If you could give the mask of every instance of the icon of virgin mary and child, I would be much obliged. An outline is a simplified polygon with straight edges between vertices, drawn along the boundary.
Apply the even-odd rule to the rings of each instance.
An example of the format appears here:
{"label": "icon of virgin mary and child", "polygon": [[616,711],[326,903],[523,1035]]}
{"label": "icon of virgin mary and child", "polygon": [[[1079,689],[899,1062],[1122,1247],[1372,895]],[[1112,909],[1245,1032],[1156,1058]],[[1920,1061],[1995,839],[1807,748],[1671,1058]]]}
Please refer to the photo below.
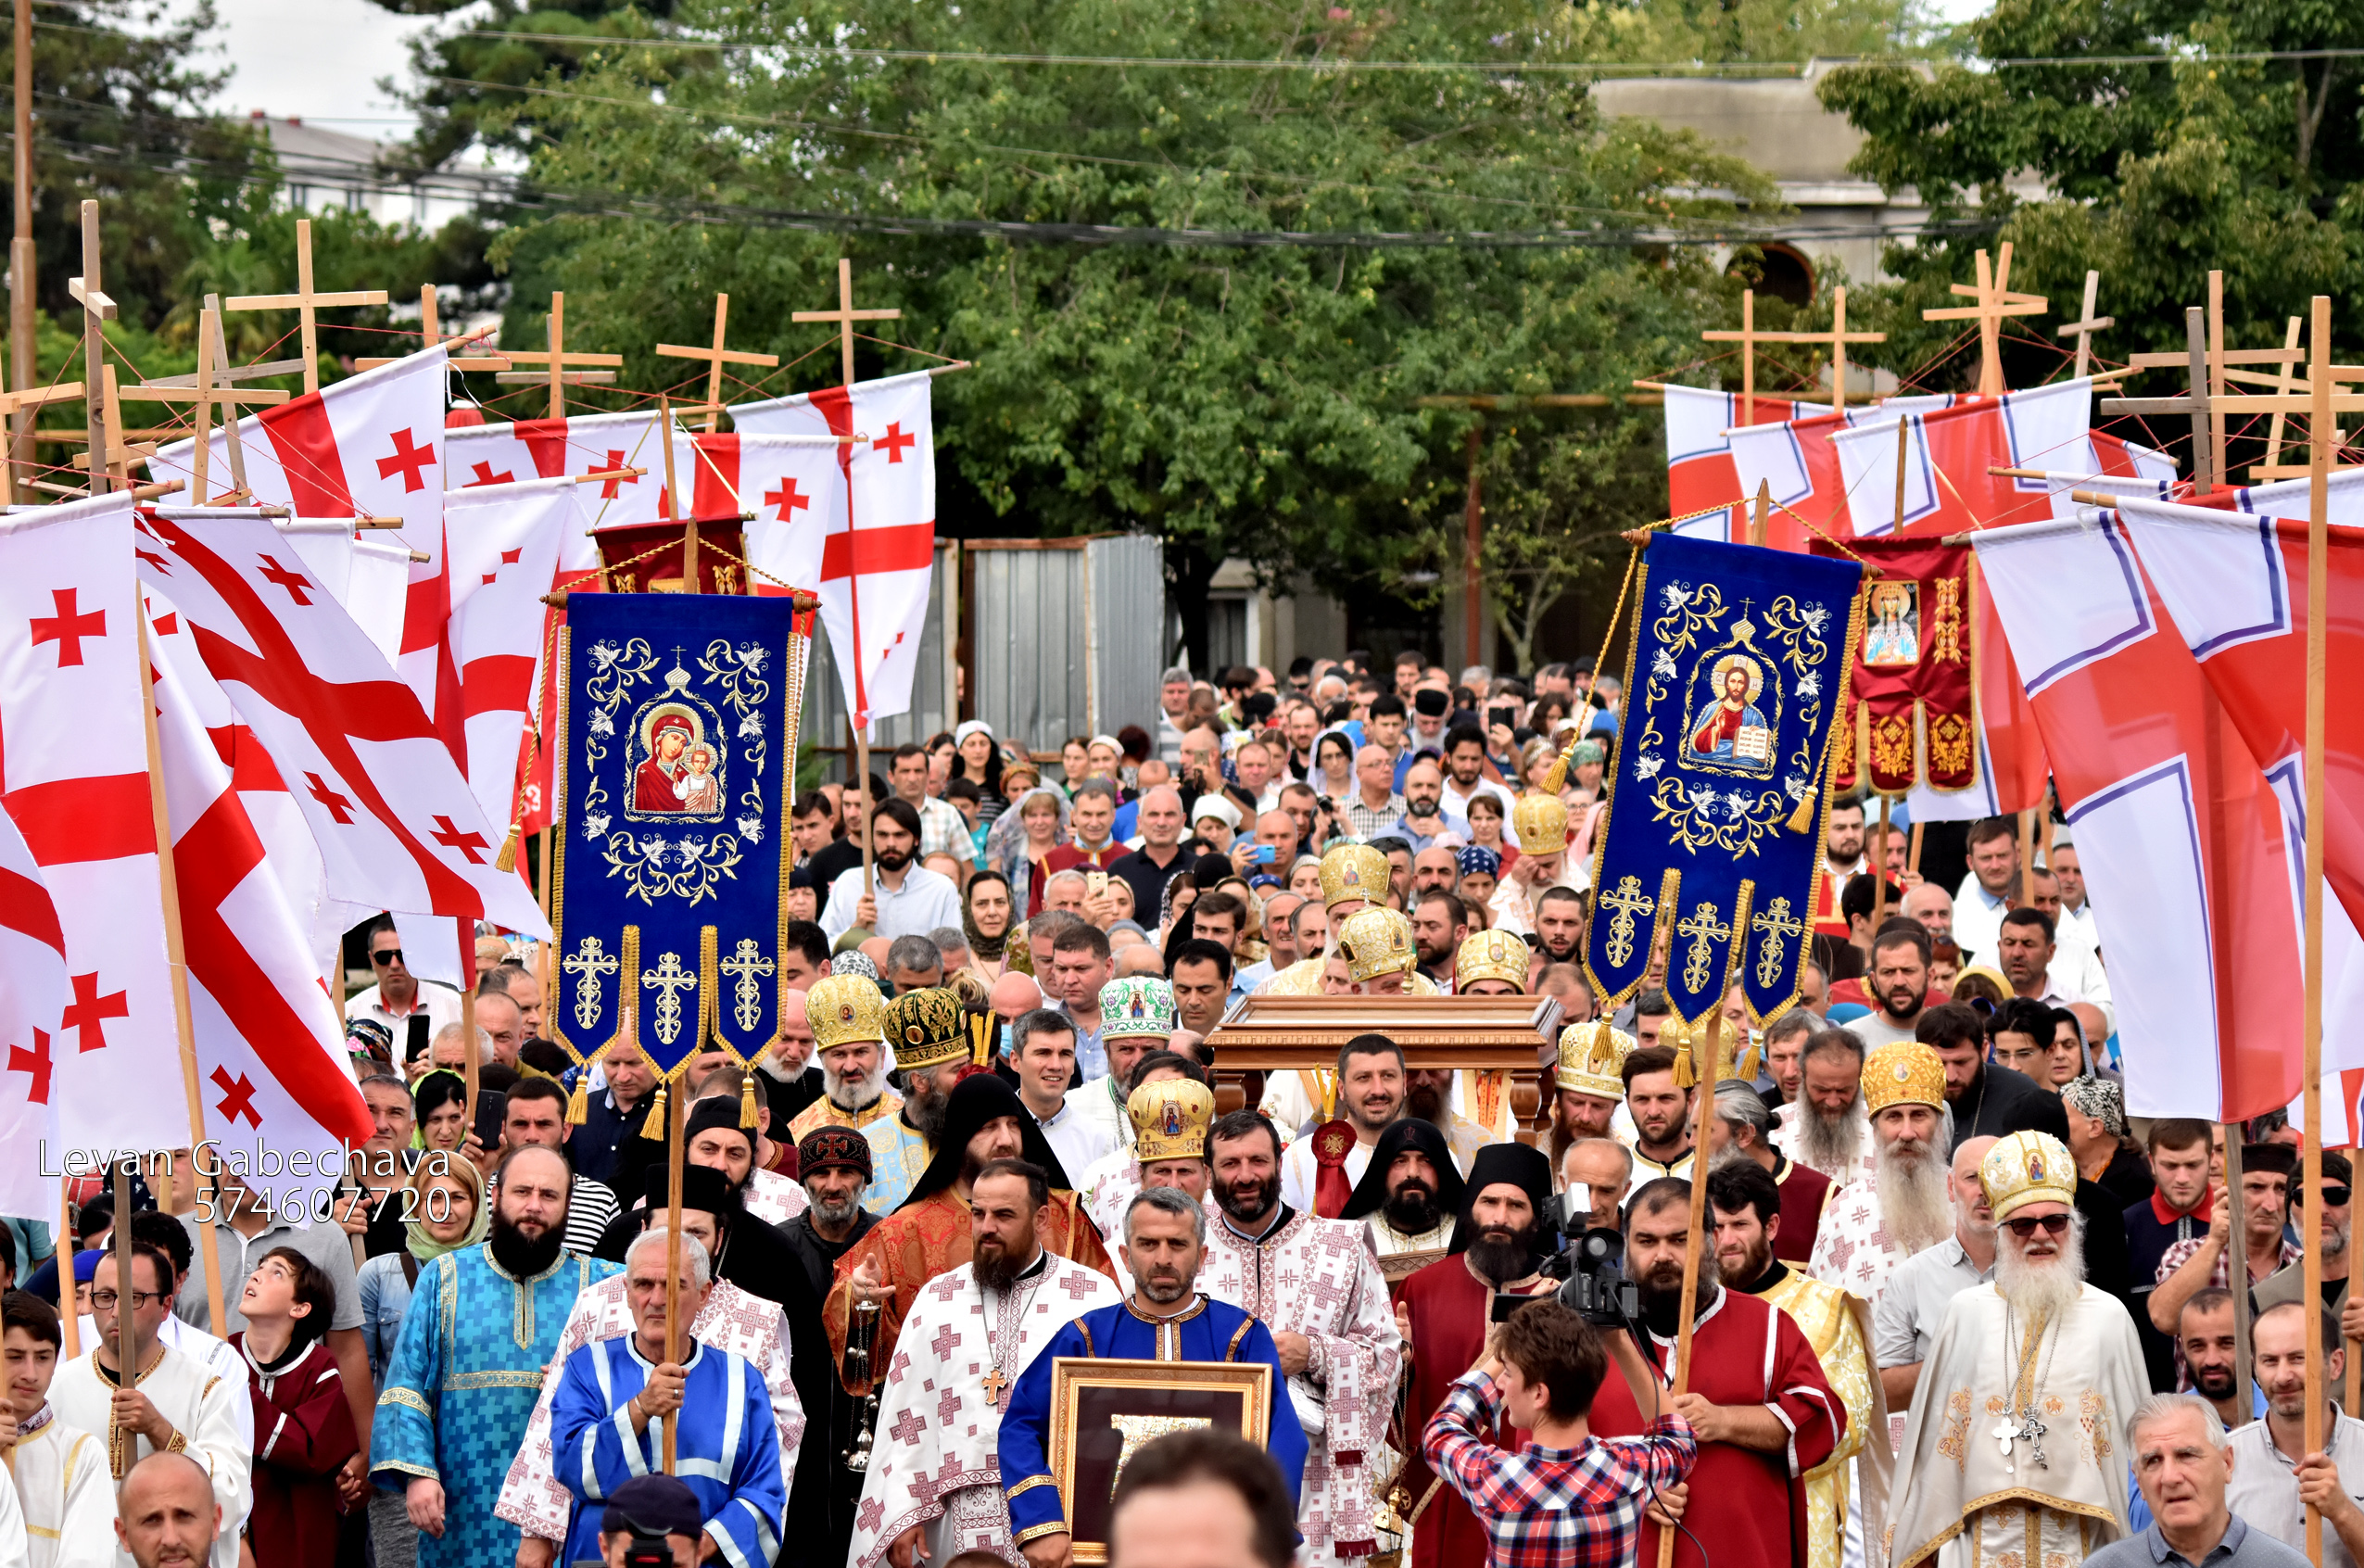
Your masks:
{"label": "icon of virgin mary and child", "polygon": [[1764,677],[1757,660],[1734,652],[1714,664],[1709,687],[1715,699],[1688,738],[1687,748],[1694,763],[1756,769],[1770,767],[1773,760],[1773,734],[1756,702]]}
{"label": "icon of virgin mary and child", "polygon": [[698,736],[700,727],[689,714],[675,710],[661,713],[648,724],[648,755],[635,771],[632,808],[635,812],[711,816],[720,812],[722,803],[714,748]]}

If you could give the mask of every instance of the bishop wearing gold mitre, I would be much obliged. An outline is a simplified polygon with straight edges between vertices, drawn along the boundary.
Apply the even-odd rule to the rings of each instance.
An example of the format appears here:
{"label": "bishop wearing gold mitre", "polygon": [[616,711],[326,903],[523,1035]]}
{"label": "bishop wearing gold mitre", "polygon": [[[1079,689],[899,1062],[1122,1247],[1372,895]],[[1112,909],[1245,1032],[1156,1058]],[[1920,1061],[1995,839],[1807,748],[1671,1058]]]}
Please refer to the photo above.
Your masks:
{"label": "bishop wearing gold mitre", "polygon": [[2068,1148],[2046,1133],[2021,1132],[1997,1141],[1979,1164],[1979,1182],[1998,1228],[1993,1278],[1954,1296],[1922,1372],[1898,1459],[1903,1493],[1891,1511],[1888,1562],[1896,1568],[1935,1561],[1942,1568],[2012,1559],[2033,1568],[2080,1562],[2097,1548],[2128,1535],[2129,1460],[2120,1448],[2126,1421],[2149,1392],[2143,1353],[2124,1307],[2083,1278],[2083,1242],[2074,1208],[2079,1170]]}
{"label": "bishop wearing gold mitre", "polygon": [[1493,929],[1522,937],[1536,933],[1536,907],[1548,888],[1558,886],[1581,892],[1588,884],[1589,870],[1569,854],[1570,820],[1568,810],[1557,793],[1534,792],[1522,797],[1513,805],[1511,824],[1521,855],[1506,867],[1489,904]]}

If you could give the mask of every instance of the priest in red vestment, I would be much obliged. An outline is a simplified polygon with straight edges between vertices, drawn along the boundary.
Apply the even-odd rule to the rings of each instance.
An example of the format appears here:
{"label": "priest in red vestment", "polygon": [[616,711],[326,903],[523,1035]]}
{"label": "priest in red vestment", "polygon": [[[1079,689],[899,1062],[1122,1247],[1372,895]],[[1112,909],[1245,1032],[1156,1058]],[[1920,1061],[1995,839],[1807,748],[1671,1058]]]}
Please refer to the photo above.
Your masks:
{"label": "priest in red vestment", "polygon": [[[1410,1383],[1400,1427],[1390,1446],[1398,1455],[1410,1455],[1389,1484],[1385,1501],[1399,1521],[1411,1526],[1411,1568],[1470,1568],[1488,1561],[1489,1535],[1464,1499],[1421,1459],[1421,1435],[1456,1380],[1484,1358],[1491,1329],[1494,1296],[1548,1294],[1557,1286],[1537,1271],[1548,1244],[1552,1183],[1549,1158],[1542,1150],[1519,1144],[1497,1144],[1481,1147],[1473,1161],[1450,1253],[1404,1280],[1398,1301],[1398,1327],[1412,1349]],[[1495,1434],[1494,1447],[1516,1453],[1529,1441],[1525,1431],[1507,1427]]]}
{"label": "priest in red vestment", "polygon": [[[1845,1406],[1827,1383],[1813,1347],[1789,1316],[1764,1300],[1725,1289],[1717,1281],[1713,1248],[1703,1252],[1687,1393],[1677,1396],[1671,1389],[1690,1198],[1690,1182],[1662,1178],[1644,1184],[1629,1202],[1624,1226],[1626,1275],[1639,1286],[1647,1335],[1642,1353],[1667,1389],[1664,1407],[1687,1418],[1700,1440],[1698,1461],[1683,1485],[1670,1488],[1644,1517],[1638,1562],[1656,1564],[1662,1511],[1679,1522],[1674,1562],[1680,1568],[1782,1568],[1808,1561],[1804,1476],[1832,1456],[1845,1433]],[[1656,1411],[1640,1410],[1622,1379],[1605,1380],[1590,1413],[1590,1431],[1599,1437],[1641,1436]]]}
{"label": "priest in red vestment", "polygon": [[979,1071],[958,1082],[947,1100],[944,1129],[934,1157],[904,1203],[837,1261],[833,1286],[824,1304],[824,1325],[847,1391],[859,1398],[870,1391],[868,1379],[843,1379],[849,1311],[856,1291],[872,1292],[881,1304],[868,1365],[880,1374],[891,1366],[901,1325],[928,1281],[970,1260],[973,1245],[968,1196],[975,1175],[992,1158],[1021,1158],[1045,1171],[1054,1192],[1039,1217],[1044,1250],[1116,1278],[1097,1227],[1085,1212],[1047,1139],[1013,1088],[991,1072]]}

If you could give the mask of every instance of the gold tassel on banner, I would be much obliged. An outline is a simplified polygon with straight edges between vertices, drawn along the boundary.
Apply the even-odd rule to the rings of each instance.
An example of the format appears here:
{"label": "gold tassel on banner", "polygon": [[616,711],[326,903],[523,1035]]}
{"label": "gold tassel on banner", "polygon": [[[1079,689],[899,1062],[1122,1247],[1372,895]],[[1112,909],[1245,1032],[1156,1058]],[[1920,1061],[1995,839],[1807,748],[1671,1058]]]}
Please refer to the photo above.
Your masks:
{"label": "gold tassel on banner", "polygon": [[661,1080],[657,1086],[652,1099],[651,1111],[641,1129],[640,1137],[648,1141],[663,1142],[666,1136],[668,1103],[666,1083]]}
{"label": "gold tassel on banner", "polygon": [[997,1032],[997,1018],[990,1012],[970,1014],[968,1023],[973,1043],[972,1060],[974,1067],[990,1068],[994,1038]]}
{"label": "gold tassel on banner", "polygon": [[740,1110],[740,1125],[742,1130],[753,1133],[759,1130],[759,1122],[753,1074],[756,1069],[750,1068],[742,1080]]}
{"label": "gold tassel on banner", "polygon": [[1572,766],[1574,751],[1584,737],[1580,729],[1573,733],[1571,739],[1550,766],[1540,785],[1540,791],[1546,795],[1558,795],[1563,788]]}
{"label": "gold tassel on banner", "polygon": [[523,823],[513,820],[509,826],[507,833],[494,861],[495,869],[504,873],[515,871]]}
{"label": "gold tassel on banner", "polygon": [[568,1102],[566,1119],[570,1125],[579,1126],[588,1123],[588,1088],[591,1068],[587,1064],[577,1081]]}

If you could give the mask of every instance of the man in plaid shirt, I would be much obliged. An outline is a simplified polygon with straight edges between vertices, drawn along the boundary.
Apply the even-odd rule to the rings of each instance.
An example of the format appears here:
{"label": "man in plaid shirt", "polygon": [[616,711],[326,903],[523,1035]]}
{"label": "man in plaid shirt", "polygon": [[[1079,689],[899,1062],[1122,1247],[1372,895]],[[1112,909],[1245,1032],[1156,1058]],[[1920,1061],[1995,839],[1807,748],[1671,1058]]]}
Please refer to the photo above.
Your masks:
{"label": "man in plaid shirt", "polygon": [[[1587,1417],[1612,1355],[1639,1403],[1652,1380],[1630,1337],[1621,1329],[1599,1334],[1558,1301],[1545,1298],[1522,1307],[1499,1330],[1487,1356],[1456,1382],[1425,1429],[1422,1450],[1430,1466],[1462,1496],[1488,1531],[1490,1568],[1624,1568],[1636,1559],[1642,1512],[1656,1491],[1683,1481],[1699,1454],[1693,1429],[1680,1416],[1662,1415],[1640,1438],[1599,1439],[1590,1436]],[[1512,1428],[1529,1433],[1530,1446],[1513,1453],[1493,1446],[1492,1434]]]}

